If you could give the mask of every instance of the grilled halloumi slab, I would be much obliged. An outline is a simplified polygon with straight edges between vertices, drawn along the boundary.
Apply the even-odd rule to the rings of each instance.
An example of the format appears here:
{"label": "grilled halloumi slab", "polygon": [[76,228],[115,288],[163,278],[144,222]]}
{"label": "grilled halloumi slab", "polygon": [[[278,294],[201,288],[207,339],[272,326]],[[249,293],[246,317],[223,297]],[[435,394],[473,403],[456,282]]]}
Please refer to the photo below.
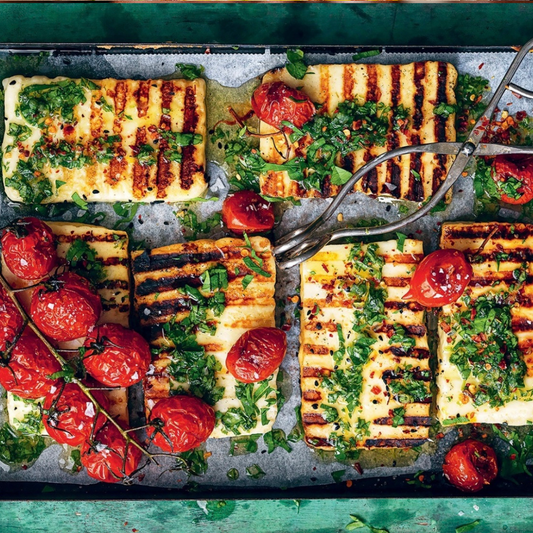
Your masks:
{"label": "grilled halloumi slab", "polygon": [[[322,106],[319,112],[334,115],[339,103],[349,100],[362,104],[368,101],[380,102],[393,109],[401,106],[408,111],[408,125],[398,129],[393,128],[393,114],[389,112],[389,129],[385,145],[361,149],[343,158],[337,157],[337,165],[352,173],[379,154],[398,147],[444,141],[455,141],[456,136],[454,124],[455,116],[452,112],[447,118],[434,113],[435,107],[442,103],[452,105],[456,103],[454,90],[458,73],[449,63],[428,61],[401,65],[353,64],[331,65],[326,64],[310,66],[304,78],[300,80],[293,78],[285,68],[271,70],[263,78],[263,83],[281,81],[292,87],[301,89],[313,102]],[[445,177],[453,159],[445,155],[411,154],[378,166],[359,181],[354,189],[370,195],[386,196],[422,202],[433,194]],[[264,173],[261,177],[261,193],[275,197],[329,197],[337,194],[341,186],[332,184],[329,177],[324,180],[321,190],[305,189],[296,181],[291,180],[287,173],[276,170]],[[286,137],[280,134],[260,139],[261,156],[268,162],[282,164],[286,161],[287,148]],[[305,137],[290,146],[289,159],[305,152],[310,138]],[[275,133],[276,129],[266,123],[260,122],[260,133]]]}
{"label": "grilled halloumi slab", "polygon": [[[47,222],[57,239],[57,253],[61,260],[65,258],[68,250],[76,240],[80,240],[88,244],[96,253],[95,260],[103,263],[104,278],[96,287],[102,300],[103,310],[99,323],[117,323],[129,328],[130,302],[130,292],[128,242],[127,232],[116,230],[110,230],[104,227],[65,222]],[[22,431],[28,431],[28,421],[36,417],[40,419],[38,404],[43,401],[24,400],[8,392],[7,405],[9,422],[13,427]],[[127,389],[121,388],[104,392],[109,401],[111,414],[127,422],[129,418]],[[11,273],[2,260],[2,273],[13,288],[29,286],[32,282],[21,280]],[[31,297],[32,289],[19,294],[22,303],[28,310]],[[59,343],[62,348],[78,347],[79,342]]]}
{"label": "grilled halloumi slab", "polygon": [[121,80],[111,79],[95,80],[15,76],[4,80],[6,128],[2,147],[3,157],[3,177],[7,195],[11,200],[32,203],[47,203],[71,201],[74,194],[90,202],[141,201],[146,202],[161,200],[169,202],[182,201],[201,196],[207,187],[204,175],[205,165],[205,80]]}
{"label": "grilled halloumi slab", "polygon": [[301,295],[302,301],[300,347],[299,357],[301,374],[302,404],[302,417],[307,445],[323,449],[367,447],[407,447],[420,445],[427,439],[430,420],[429,354],[423,308],[419,304],[402,300],[413,272],[423,255],[422,241],[406,239],[400,251],[396,240],[367,245],[329,245],[301,266]]}
{"label": "grilled halloumi slab", "polygon": [[[206,320],[194,334],[196,342],[205,349],[205,354],[189,366],[194,370],[202,367],[210,357],[214,373],[213,388],[218,388],[219,393],[213,406],[217,415],[217,423],[211,437],[219,438],[241,434],[265,433],[270,430],[277,415],[276,394],[277,371],[272,375],[264,392],[255,403],[257,410],[246,427],[238,423],[244,413],[238,390],[242,387],[226,369],[225,362],[228,351],[244,332],[255,327],[275,327],[275,311],[274,292],[276,272],[270,242],[263,237],[251,237],[249,245],[241,239],[202,240],[133,253],[132,264],[135,287],[134,305],[141,326],[152,329],[152,344],[154,348],[153,373],[145,378],[144,385],[146,410],[150,410],[157,401],[179,391],[189,390],[192,385],[183,375],[178,376],[176,369],[185,359],[174,347],[169,334],[162,328],[162,324],[176,322],[172,327],[177,327],[191,315],[190,307],[195,304],[187,287],[198,288],[204,297],[212,297],[219,293],[224,295],[223,311],[219,316],[208,310]],[[204,274],[215,266],[226,271],[228,283],[226,288],[207,292],[203,287]],[[259,266],[262,274],[250,267],[250,259]],[[259,384],[253,384],[253,394],[258,395]],[[210,323],[213,331],[201,331]]]}
{"label": "grilled halloumi slab", "polygon": [[[437,402],[439,419],[446,425],[465,423],[507,423],[511,425],[524,425],[533,421],[533,318],[532,301],[533,291],[532,276],[533,225],[522,224],[454,222],[443,224],[440,246],[445,249],[451,248],[463,251],[473,268],[473,277],[463,296],[454,304],[444,306],[439,316],[439,339],[437,384],[438,388]],[[484,309],[489,313],[486,317]]]}

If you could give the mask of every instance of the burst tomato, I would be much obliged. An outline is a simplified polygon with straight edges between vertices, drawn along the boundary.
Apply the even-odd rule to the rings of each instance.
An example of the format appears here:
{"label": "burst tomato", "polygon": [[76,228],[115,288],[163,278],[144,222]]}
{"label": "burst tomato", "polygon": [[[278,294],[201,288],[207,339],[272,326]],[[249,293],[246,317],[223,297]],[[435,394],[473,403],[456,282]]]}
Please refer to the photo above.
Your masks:
{"label": "burst tomato", "polygon": [[215,413],[211,407],[198,398],[184,395],[177,395],[157,401],[149,416],[149,421],[152,425],[147,430],[148,437],[153,437],[153,443],[163,450],[171,453],[187,451],[198,446],[210,436],[215,426]]}
{"label": "burst tomato", "polygon": [[525,204],[533,199],[533,157],[528,155],[501,155],[496,157],[493,163],[491,175],[494,180],[501,195],[501,200],[506,203],[511,204]]}
{"label": "burst tomato", "polygon": [[86,336],[95,325],[99,318],[102,311],[102,305],[99,297],[92,289],[88,281],[84,278],[71,272],[66,272],[37,289],[32,296],[30,314],[35,323],[44,334],[57,341],[69,341]]}
{"label": "burst tomato", "polygon": [[[106,423],[106,416],[98,414],[95,406],[76,383],[70,383],[58,387],[54,392],[50,392],[46,397],[43,408],[43,424],[50,437],[60,443],[75,446],[82,444],[99,430]],[[108,401],[101,391],[93,391],[95,398],[104,409],[108,410]]]}
{"label": "burst tomato", "polygon": [[253,191],[243,190],[235,193],[227,197],[223,204],[222,213],[222,220],[229,230],[239,234],[246,233],[254,233],[268,231],[273,228],[275,220],[273,208],[272,204]]}
{"label": "burst tomato", "polygon": [[49,274],[58,261],[53,234],[49,226],[40,220],[33,217],[29,217],[16,221],[4,230],[1,241],[3,257],[6,265],[12,273],[24,280],[35,280],[40,279]]}
{"label": "burst tomato", "polygon": [[[91,442],[87,441],[83,444],[81,451],[81,462],[86,469],[89,476],[100,481],[111,483],[115,483],[121,481],[128,481],[138,468],[142,457],[142,452],[135,446],[127,442],[118,430],[113,424],[108,423],[95,435]],[[133,435],[130,431],[129,435]]]}
{"label": "burst tomato", "polygon": [[148,343],[140,334],[117,324],[105,324],[95,328],[88,336],[84,345],[86,349],[83,361],[87,372],[94,378],[105,385],[113,387],[117,386],[128,387],[140,381],[148,370],[151,360],[151,351]]}
{"label": "burst tomato", "polygon": [[465,492],[477,492],[494,480],[498,473],[498,469],[496,455],[493,449],[488,445],[472,439],[468,439],[459,443],[452,447],[445,457],[443,467],[444,474],[451,484]]}
{"label": "burst tomato", "polygon": [[0,285],[0,352],[2,352],[6,349],[8,345],[12,343],[16,336],[20,331],[24,322],[22,316],[9,296],[4,289]]}
{"label": "burst tomato", "polygon": [[473,271],[464,254],[457,250],[446,249],[435,251],[427,256],[419,263],[411,280],[409,290],[402,298],[407,299],[412,299],[427,307],[438,307],[452,303],[459,299],[472,278]]}
{"label": "burst tomato", "polygon": [[285,355],[287,347],[286,334],[279,329],[270,327],[263,327],[246,331],[231,348],[227,356],[226,365],[229,372],[238,380],[247,383],[262,381],[271,375],[281,364]]}
{"label": "burst tomato", "polygon": [[60,380],[49,378],[55,373],[61,371],[61,366],[41,340],[27,327],[23,332],[20,338],[10,352],[5,355],[6,359],[0,359],[0,384],[7,390],[23,398],[34,399],[43,397],[53,388],[58,386]]}
{"label": "burst tomato", "polygon": [[[299,128],[309,121],[316,111],[315,107],[308,96],[302,92],[292,88],[280,81],[262,84],[254,91],[251,102],[252,107],[258,118],[270,125],[280,129],[284,127],[280,122],[287,121]],[[285,128],[290,132],[290,128]]]}

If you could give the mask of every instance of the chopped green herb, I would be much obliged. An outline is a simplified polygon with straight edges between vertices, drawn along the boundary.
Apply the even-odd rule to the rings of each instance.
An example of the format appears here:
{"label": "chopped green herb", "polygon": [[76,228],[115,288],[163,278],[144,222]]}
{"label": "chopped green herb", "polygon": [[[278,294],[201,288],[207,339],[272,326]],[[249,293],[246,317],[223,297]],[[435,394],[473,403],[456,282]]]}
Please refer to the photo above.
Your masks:
{"label": "chopped green herb", "polygon": [[15,143],[22,142],[26,141],[32,134],[32,129],[25,125],[14,123],[10,123],[8,133],[10,135],[14,138]]}
{"label": "chopped green herb", "polygon": [[188,240],[196,240],[199,234],[206,234],[216,227],[220,226],[222,219],[221,213],[215,213],[209,218],[203,221],[199,222],[196,213],[188,209],[186,209],[176,214],[177,218],[180,223],[190,234],[183,235]]}
{"label": "chopped green herb", "polygon": [[233,468],[227,471],[227,478],[233,481],[237,480],[239,477],[239,471],[235,468]]}
{"label": "chopped green herb", "polygon": [[475,528],[482,522],[481,518],[467,524],[462,525],[455,528],[455,533],[466,533],[473,530]]}
{"label": "chopped green herb", "polygon": [[257,442],[261,435],[262,434],[253,434],[249,435],[232,437],[230,440],[230,450],[229,454],[232,456],[249,454],[257,452],[258,448]]}
{"label": "chopped green herb", "polygon": [[247,290],[246,289],[252,281],[253,281],[254,277],[252,274],[248,274],[244,276],[242,280],[242,284],[243,290]]}
{"label": "chopped green herb", "polygon": [[37,459],[45,449],[45,444],[44,439],[41,435],[27,436],[19,433],[11,427],[7,422],[0,429],[0,460],[8,464],[14,465],[27,464],[31,463]]}
{"label": "chopped green herb", "polygon": [[72,194],[72,201],[80,208],[84,210],[88,210],[88,202],[81,198],[77,192],[76,192]]}
{"label": "chopped green herb", "polygon": [[261,468],[258,464],[254,464],[249,467],[246,468],[247,475],[251,478],[254,479],[259,479],[263,478],[266,474]]}
{"label": "chopped green herb", "polygon": [[336,483],[337,483],[341,482],[344,475],[345,475],[346,471],[345,469],[341,470],[331,472],[332,477]]}
{"label": "chopped green herb", "polygon": [[286,451],[290,453],[292,449],[288,443],[285,433],[282,429],[273,429],[264,435],[264,441],[267,446],[267,450],[269,454],[273,452],[276,448],[281,447]]}
{"label": "chopped green herb", "polygon": [[376,49],[376,50],[363,51],[353,55],[352,58],[353,61],[356,62],[361,59],[372,57],[379,55],[381,51]]}
{"label": "chopped green herb", "polygon": [[105,277],[105,272],[103,262],[97,258],[97,253],[95,249],[91,247],[88,243],[80,239],[75,239],[67,251],[66,258],[71,270],[84,277],[95,285],[102,281]]}
{"label": "chopped green herb", "polygon": [[404,251],[404,245],[407,238],[408,237],[404,234],[399,232],[396,232],[397,240],[397,250],[403,253]]}
{"label": "chopped green herb", "polygon": [[405,422],[404,418],[405,414],[405,408],[398,408],[393,410],[392,428],[393,427],[398,427],[399,425],[403,425]]}
{"label": "chopped green herb", "polygon": [[202,76],[205,69],[202,65],[187,64],[181,63],[176,63],[176,69],[180,71],[183,77],[188,80],[194,80]]}
{"label": "chopped green herb", "polygon": [[103,96],[96,102],[96,103],[100,105],[104,111],[111,113],[114,113],[113,105],[112,107]]}
{"label": "chopped green herb", "polygon": [[307,72],[307,65],[304,60],[304,52],[298,48],[293,50],[287,50],[287,62],[286,68],[290,75],[297,79],[303,79]]}

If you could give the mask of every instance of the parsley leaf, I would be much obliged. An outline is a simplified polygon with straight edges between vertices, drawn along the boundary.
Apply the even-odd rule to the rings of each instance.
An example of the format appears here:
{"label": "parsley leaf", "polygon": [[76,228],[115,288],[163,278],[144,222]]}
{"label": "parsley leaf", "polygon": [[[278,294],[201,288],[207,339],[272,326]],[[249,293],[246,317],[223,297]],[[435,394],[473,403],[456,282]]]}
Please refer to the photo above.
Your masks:
{"label": "parsley leaf", "polygon": [[303,79],[307,72],[307,65],[304,60],[304,55],[303,51],[299,49],[293,50],[287,50],[287,58],[288,62],[286,66],[287,70],[291,76],[297,79]]}
{"label": "parsley leaf", "polygon": [[181,63],[176,63],[176,67],[181,73],[184,78],[188,80],[194,80],[202,76],[205,69],[202,65],[187,64]]}

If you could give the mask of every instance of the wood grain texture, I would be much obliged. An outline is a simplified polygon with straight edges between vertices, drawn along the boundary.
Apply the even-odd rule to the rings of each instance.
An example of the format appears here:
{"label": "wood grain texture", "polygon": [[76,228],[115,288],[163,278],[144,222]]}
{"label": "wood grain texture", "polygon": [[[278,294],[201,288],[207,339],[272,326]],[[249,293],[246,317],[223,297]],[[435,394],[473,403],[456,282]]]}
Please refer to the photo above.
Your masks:
{"label": "wood grain texture", "polygon": [[333,499],[295,500],[195,500],[183,501],[161,500],[142,500],[117,502],[109,501],[6,501],[0,502],[0,530],[4,533],[38,533],[43,531],[67,533],[95,533],[110,532],[156,533],[166,531],[177,533],[327,533],[342,532],[351,520],[349,515],[354,514],[375,527],[386,528],[392,533],[453,533],[456,527],[481,519],[481,523],[474,529],[474,533],[522,533],[533,532],[530,517],[531,500],[527,498],[504,499],[466,498],[423,498],[385,499]]}

